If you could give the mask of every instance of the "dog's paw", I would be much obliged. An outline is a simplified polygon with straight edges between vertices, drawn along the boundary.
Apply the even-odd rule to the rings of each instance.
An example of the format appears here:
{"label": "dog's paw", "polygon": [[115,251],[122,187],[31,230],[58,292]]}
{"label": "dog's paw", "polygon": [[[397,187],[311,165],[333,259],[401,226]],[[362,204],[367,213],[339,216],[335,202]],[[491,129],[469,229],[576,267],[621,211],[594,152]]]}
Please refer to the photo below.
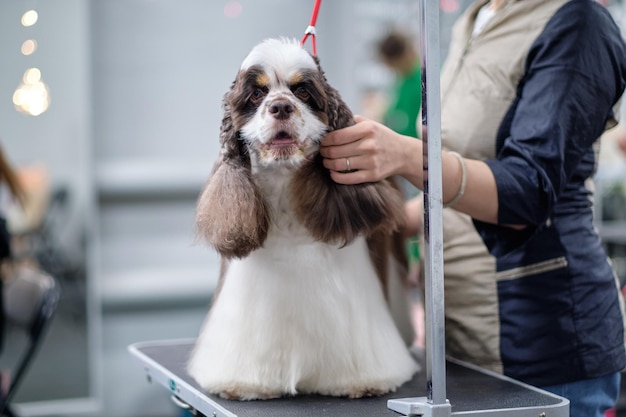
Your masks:
{"label": "dog's paw", "polygon": [[395,391],[398,385],[389,381],[372,381],[374,382],[351,383],[340,386],[336,386],[332,388],[328,387],[311,387],[298,390],[306,394],[319,394],[327,396],[342,397],[353,399],[368,397],[378,397]]}
{"label": "dog's paw", "polygon": [[367,387],[356,388],[347,393],[347,397],[351,399],[356,399],[366,397],[375,397],[384,395],[390,392],[395,391],[395,388],[383,387],[379,387],[373,386],[369,387],[365,386]]}
{"label": "dog's paw", "polygon": [[222,398],[229,400],[245,401],[260,400],[266,400],[278,398],[285,396],[283,392],[276,390],[268,389],[264,387],[258,387],[238,385],[239,386],[234,386],[224,389],[210,392],[217,395],[218,395]]}

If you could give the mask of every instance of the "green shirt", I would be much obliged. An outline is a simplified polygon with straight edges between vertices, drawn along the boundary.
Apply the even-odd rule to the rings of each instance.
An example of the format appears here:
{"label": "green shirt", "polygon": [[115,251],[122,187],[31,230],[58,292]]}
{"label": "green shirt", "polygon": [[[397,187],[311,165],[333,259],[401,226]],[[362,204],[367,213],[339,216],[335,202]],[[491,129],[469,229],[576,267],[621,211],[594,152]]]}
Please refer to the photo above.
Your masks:
{"label": "green shirt", "polygon": [[419,137],[416,126],[416,122],[421,106],[422,95],[421,92],[421,69],[419,63],[417,63],[411,73],[403,77],[399,77],[394,86],[394,96],[392,97],[391,104],[385,114],[383,120],[384,124],[393,130],[401,134],[413,137]]}

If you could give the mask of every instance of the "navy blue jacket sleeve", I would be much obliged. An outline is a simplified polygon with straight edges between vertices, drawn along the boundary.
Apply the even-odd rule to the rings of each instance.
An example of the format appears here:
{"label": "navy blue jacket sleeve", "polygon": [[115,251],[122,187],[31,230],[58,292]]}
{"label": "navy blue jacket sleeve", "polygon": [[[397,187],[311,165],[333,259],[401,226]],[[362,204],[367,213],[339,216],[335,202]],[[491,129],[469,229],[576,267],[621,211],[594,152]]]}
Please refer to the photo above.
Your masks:
{"label": "navy blue jacket sleeve", "polygon": [[[626,49],[619,30],[605,8],[591,0],[572,0],[564,5],[551,19],[530,49],[526,64],[526,72],[518,88],[517,96],[501,125],[497,141],[497,159],[486,161],[495,176],[499,202],[498,223],[538,226],[547,220],[565,187],[576,171],[583,156],[600,136],[613,115],[612,108],[624,90],[626,75]],[[479,230],[487,225],[475,222]]]}

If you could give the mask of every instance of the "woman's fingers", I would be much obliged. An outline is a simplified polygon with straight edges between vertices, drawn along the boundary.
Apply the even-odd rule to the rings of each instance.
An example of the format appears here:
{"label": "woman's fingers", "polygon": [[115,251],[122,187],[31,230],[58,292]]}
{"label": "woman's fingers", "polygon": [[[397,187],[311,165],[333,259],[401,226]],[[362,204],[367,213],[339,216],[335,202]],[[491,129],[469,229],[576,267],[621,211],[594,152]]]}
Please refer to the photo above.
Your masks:
{"label": "woman's fingers", "polygon": [[324,147],[327,146],[338,146],[345,145],[349,143],[353,142],[359,138],[358,132],[356,129],[357,125],[353,125],[348,127],[337,130],[330,132],[323,137],[320,144]]}
{"label": "woman's fingers", "polygon": [[371,172],[366,170],[358,170],[350,172],[345,172],[330,170],[329,172],[332,180],[340,184],[350,185],[363,183],[368,182],[372,182],[376,180],[371,177]]}
{"label": "woman's fingers", "polygon": [[335,182],[343,184],[354,184],[366,182],[373,182],[381,180],[382,177],[376,168],[375,157],[368,155],[357,156],[343,157],[334,159],[324,158],[323,163],[324,167],[329,170],[331,177]]}
{"label": "woman's fingers", "polygon": [[364,168],[363,164],[361,164],[362,157],[356,156],[352,156],[348,157],[341,157],[333,159],[329,158],[324,158],[323,163],[324,167],[330,170],[345,173],[345,172],[358,170]]}
{"label": "woman's fingers", "polygon": [[331,173],[332,179],[339,183],[350,184],[378,181],[389,175],[396,162],[387,160],[394,157],[390,153],[389,147],[393,148],[393,141],[387,140],[390,130],[373,121],[357,115],[355,119],[355,125],[328,133],[321,141],[320,152],[323,158],[323,164]]}
{"label": "woman's fingers", "polygon": [[351,126],[330,132],[323,137],[321,141],[321,146],[336,146],[345,145],[359,140],[368,137],[372,136],[374,129],[373,129],[375,125],[373,121],[364,118],[360,116],[355,116],[355,124]]}

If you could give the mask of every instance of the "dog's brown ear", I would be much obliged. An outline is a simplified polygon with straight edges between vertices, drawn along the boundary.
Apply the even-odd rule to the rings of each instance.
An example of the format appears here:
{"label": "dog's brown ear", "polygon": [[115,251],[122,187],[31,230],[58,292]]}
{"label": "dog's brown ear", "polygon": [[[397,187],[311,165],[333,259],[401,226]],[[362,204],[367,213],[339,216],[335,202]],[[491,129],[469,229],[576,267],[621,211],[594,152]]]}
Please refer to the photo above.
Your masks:
{"label": "dog's brown ear", "polygon": [[[328,171],[323,165],[321,156],[317,155],[315,159],[297,171],[291,183],[291,189],[296,215],[314,237],[324,242],[334,242],[349,243],[360,234],[368,236],[381,231],[390,234],[404,225],[404,201],[400,192],[388,181],[350,185],[337,184],[332,180]],[[327,112],[329,131],[347,127],[355,123],[352,113],[336,89],[329,85],[320,67],[320,71],[328,98],[328,108]],[[319,61],[314,57],[319,66]]]}
{"label": "dog's brown ear", "polygon": [[328,83],[318,57],[316,56],[312,56],[317,66],[318,72],[320,76],[320,83],[327,96],[327,104],[328,130],[332,131],[346,127],[354,124],[354,118],[352,113],[348,106],[346,105],[338,91]]}
{"label": "dog's brown ear", "polygon": [[320,154],[315,160],[299,169],[291,183],[291,190],[294,200],[294,209],[298,218],[314,237],[321,241],[348,244],[359,235],[369,236],[378,232],[390,234],[404,226],[404,202],[400,193],[386,181],[349,185],[337,184],[331,178],[328,171],[323,167]]}
{"label": "dog's brown ear", "polygon": [[262,246],[266,238],[270,224],[270,211],[251,175],[250,159],[244,144],[240,139],[233,123],[228,93],[224,100],[224,114],[220,130],[220,154],[211,174],[199,197],[196,208],[196,221],[199,238],[204,240],[219,253],[226,258],[242,258]]}
{"label": "dog's brown ear", "polygon": [[328,93],[329,101],[328,105],[329,127],[329,131],[333,131],[339,129],[350,126],[354,124],[354,117],[352,113],[341,97],[338,91],[329,85],[328,86]]}

